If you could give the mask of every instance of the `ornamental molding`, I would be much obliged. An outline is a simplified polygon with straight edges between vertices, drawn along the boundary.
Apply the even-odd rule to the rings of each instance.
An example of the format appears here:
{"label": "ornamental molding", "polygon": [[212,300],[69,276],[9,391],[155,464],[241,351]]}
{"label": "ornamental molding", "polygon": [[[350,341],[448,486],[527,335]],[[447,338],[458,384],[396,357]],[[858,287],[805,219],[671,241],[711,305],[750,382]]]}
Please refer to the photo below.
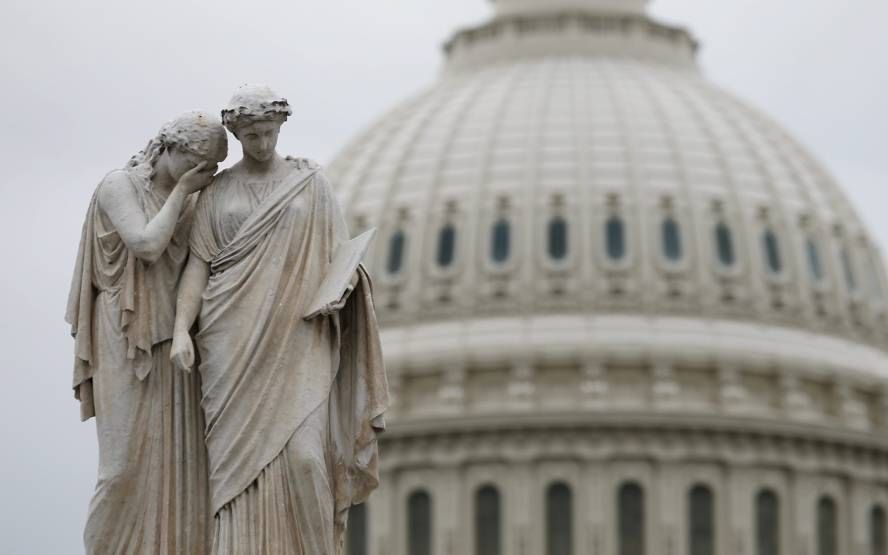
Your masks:
{"label": "ornamental molding", "polygon": [[454,418],[393,424],[379,442],[385,454],[383,469],[389,471],[409,469],[498,464],[509,465],[538,463],[548,461],[600,462],[634,460],[666,464],[717,464],[729,467],[767,467],[799,472],[816,473],[857,480],[869,480],[888,485],[888,437],[843,431],[815,426],[720,417],[704,419],[691,415],[654,416],[643,413],[590,416],[584,413],[477,418]]}

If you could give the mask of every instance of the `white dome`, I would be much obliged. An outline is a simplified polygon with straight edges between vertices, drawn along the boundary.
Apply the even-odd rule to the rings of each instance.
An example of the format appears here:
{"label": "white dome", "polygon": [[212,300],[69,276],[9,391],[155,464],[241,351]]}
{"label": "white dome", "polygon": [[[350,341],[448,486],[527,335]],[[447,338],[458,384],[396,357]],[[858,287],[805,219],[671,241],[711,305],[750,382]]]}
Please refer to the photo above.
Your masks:
{"label": "white dome", "polygon": [[[885,340],[882,265],[876,248],[841,189],[811,156],[771,120],[707,82],[691,64],[640,56],[585,53],[531,54],[504,61],[497,55],[471,59],[475,50],[514,52],[499,41],[521,42],[500,32],[467,52],[436,86],[392,111],[346,149],[331,167],[349,215],[381,230],[373,263],[382,317],[388,323],[555,312],[677,314],[768,322],[826,332],[884,346]],[[547,252],[547,227],[557,215],[567,222],[568,252],[558,261]],[[497,264],[491,257],[493,225],[502,218],[510,223],[510,245],[508,258]],[[435,262],[440,233],[447,223],[455,229],[454,261],[445,268]],[[385,268],[393,233],[404,232],[404,267],[393,273]],[[606,223],[616,217],[622,224],[626,251],[607,254]],[[716,228],[723,221],[730,235],[733,264],[719,263]],[[664,252],[663,225],[668,219],[676,223],[680,245]]]}
{"label": "white dome", "polygon": [[[576,553],[624,554],[617,531],[673,553],[683,552],[696,525],[688,495],[703,483],[719,502],[709,510],[709,553],[807,552],[833,537],[836,554],[878,549],[868,527],[888,504],[888,333],[885,274],[878,250],[842,191],[816,160],[772,121],[704,80],[695,64],[696,42],[686,30],[651,21],[643,12],[644,0],[496,0],[497,16],[488,24],[458,32],[445,46],[448,62],[438,83],[390,112],[344,150],[329,169],[354,233],[373,226],[381,231],[369,259],[394,405],[382,443],[382,488],[369,502],[370,528],[364,541],[372,555],[418,553],[544,553],[554,527],[544,512],[551,492],[574,491],[577,517],[563,518]],[[501,492],[505,510],[491,541],[502,531],[504,550],[481,548],[478,492]],[[623,528],[614,502],[624,492],[650,491],[644,529]],[[758,525],[777,516],[757,503],[783,498],[780,529]],[[827,526],[837,506],[843,523],[838,531]]]}

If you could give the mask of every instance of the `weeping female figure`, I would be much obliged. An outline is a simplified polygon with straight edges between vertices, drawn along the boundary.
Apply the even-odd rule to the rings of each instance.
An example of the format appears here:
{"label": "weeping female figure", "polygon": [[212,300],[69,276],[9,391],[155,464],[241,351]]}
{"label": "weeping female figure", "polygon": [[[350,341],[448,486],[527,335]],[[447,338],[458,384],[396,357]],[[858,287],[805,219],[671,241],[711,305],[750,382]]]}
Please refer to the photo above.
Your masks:
{"label": "weeping female figure", "polygon": [[174,371],[169,358],[175,313],[176,288],[187,259],[195,193],[210,183],[217,166],[227,155],[227,137],[220,120],[203,112],[189,112],[164,125],[143,151],[133,157],[124,169],[113,171],[102,180],[89,205],[83,229],[66,313],[75,341],[74,391],[81,404],[81,419],[96,418],[99,452],[98,482],[89,510],[84,536],[87,554],[152,554],[203,553],[208,546],[209,514],[206,458],[198,376]]}
{"label": "weeping female figure", "polygon": [[378,484],[376,434],[384,428],[383,415],[388,403],[385,374],[368,276],[360,266],[337,278],[348,287],[313,317],[306,317],[316,292],[337,266],[331,264],[338,247],[350,239],[347,228],[326,178],[314,163],[280,156],[275,150],[280,128],[291,113],[288,102],[266,87],[246,85],[237,90],[222,120],[243,146],[243,160],[221,174],[198,200],[191,240],[191,255],[180,286],[172,355],[177,367],[188,370],[196,359],[189,331],[199,315],[195,339],[202,381],[214,529],[212,552],[218,554],[333,555],[341,552],[348,507],[363,501]]}

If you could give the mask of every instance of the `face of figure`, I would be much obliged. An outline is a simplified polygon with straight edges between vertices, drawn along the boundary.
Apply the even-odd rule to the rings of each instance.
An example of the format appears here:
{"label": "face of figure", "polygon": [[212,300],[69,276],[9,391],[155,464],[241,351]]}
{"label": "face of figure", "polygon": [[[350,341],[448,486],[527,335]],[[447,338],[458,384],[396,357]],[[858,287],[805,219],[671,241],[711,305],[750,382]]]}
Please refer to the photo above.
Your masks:
{"label": "face of figure", "polygon": [[202,162],[206,162],[208,169],[215,173],[217,166],[217,161],[209,157],[204,157],[176,146],[173,146],[165,151],[160,162],[165,164],[165,168],[174,181],[178,181],[187,172]]}
{"label": "face of figure", "polygon": [[244,155],[250,157],[259,162],[267,162],[275,155],[278,138],[282,122],[278,121],[260,121],[240,127],[237,131],[237,137],[243,147]]}

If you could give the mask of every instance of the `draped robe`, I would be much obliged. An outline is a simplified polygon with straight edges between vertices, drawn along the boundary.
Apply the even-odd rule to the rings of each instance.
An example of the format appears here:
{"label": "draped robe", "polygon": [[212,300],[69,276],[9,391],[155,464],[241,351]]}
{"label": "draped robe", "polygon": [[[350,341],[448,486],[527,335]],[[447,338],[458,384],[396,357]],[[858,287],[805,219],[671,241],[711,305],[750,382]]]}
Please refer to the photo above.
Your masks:
{"label": "draped robe", "polygon": [[[191,242],[192,254],[209,263],[210,277],[203,295],[196,340],[202,377],[212,512],[216,515],[216,552],[299,553],[314,555],[311,545],[341,547],[346,513],[351,504],[362,502],[378,484],[376,439],[388,401],[385,375],[368,276],[360,267],[358,283],[341,312],[304,321],[303,316],[329,267],[336,247],[350,237],[326,179],[320,171],[300,169],[288,161],[273,175],[259,182],[225,171],[202,193],[197,206]],[[315,427],[323,439],[323,472],[316,478],[298,470],[292,460],[319,446],[302,442],[313,433]],[[325,504],[309,526],[295,514],[303,496],[316,494],[331,500],[329,513]],[[333,538],[310,539],[317,530],[329,531]]]}
{"label": "draped robe", "polygon": [[[169,359],[175,312],[176,287],[187,256],[193,201],[184,207],[169,245],[156,262],[147,265],[129,250],[98,201],[98,188],[90,203],[83,228],[66,314],[75,342],[74,392],[80,402],[83,421],[95,416],[99,448],[98,480],[83,533],[87,554],[151,554],[200,553],[206,549],[209,515],[206,458],[198,377],[175,371]],[[156,215],[166,200],[151,187],[151,166],[144,164],[124,171],[147,221]]]}

